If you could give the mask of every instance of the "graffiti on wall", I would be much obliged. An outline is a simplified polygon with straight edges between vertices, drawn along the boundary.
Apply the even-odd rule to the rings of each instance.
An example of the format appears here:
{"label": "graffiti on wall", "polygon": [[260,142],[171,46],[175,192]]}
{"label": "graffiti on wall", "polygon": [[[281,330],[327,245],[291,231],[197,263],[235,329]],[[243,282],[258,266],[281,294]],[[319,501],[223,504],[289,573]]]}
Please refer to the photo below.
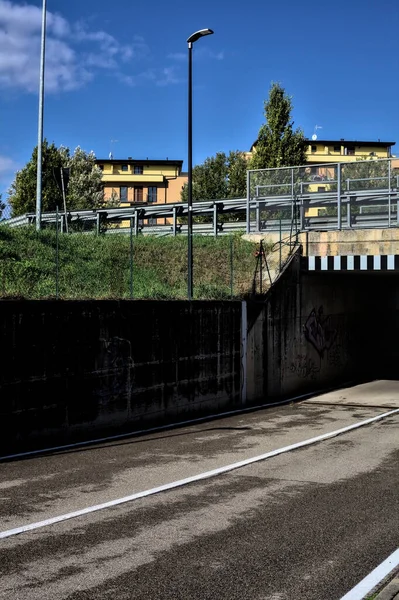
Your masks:
{"label": "graffiti on wall", "polygon": [[132,352],[130,340],[117,337],[114,337],[109,339],[100,338],[101,350],[97,359],[99,368],[102,370],[111,371],[121,369],[130,369],[133,365],[133,360],[131,354]]}
{"label": "graffiti on wall", "polygon": [[330,350],[335,341],[338,332],[332,327],[330,316],[324,317],[323,312],[323,308],[321,305],[317,312],[315,308],[314,308],[309,315],[304,325],[303,331],[308,342],[311,343],[322,359],[326,352]]}
{"label": "graffiti on wall", "polygon": [[315,380],[320,370],[320,363],[318,366],[314,360],[305,354],[301,355],[297,355],[295,359],[291,364],[290,370],[299,377],[303,379],[310,379]]}

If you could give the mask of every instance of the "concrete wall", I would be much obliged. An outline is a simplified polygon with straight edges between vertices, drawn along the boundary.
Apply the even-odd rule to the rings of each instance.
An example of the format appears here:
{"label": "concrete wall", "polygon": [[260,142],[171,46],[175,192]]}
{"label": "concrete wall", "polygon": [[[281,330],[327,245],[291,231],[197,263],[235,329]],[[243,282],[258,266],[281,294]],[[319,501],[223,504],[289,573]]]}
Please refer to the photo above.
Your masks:
{"label": "concrete wall", "polygon": [[396,376],[397,370],[393,356],[391,349],[397,345],[391,324],[397,322],[396,333],[399,333],[399,291],[397,278],[374,273],[300,272],[299,256],[294,256],[283,274],[267,295],[265,301],[261,304],[248,335],[248,372],[253,379],[248,384],[248,403],[262,397],[272,401],[339,386],[348,382],[368,380],[381,375]]}
{"label": "concrete wall", "polygon": [[0,322],[1,357],[0,386],[0,449],[7,452],[37,445],[60,444],[71,440],[88,438],[112,431],[117,433],[230,409],[241,404],[241,302],[151,302],[129,301],[75,302],[39,301],[35,302],[1,301]]}
{"label": "concrete wall", "polygon": [[0,322],[0,454],[147,428],[154,426],[271,402],[358,381],[382,377],[399,378],[399,278],[396,272],[300,272],[300,255],[294,255],[271,290],[258,301],[239,302],[71,301],[1,301]]}
{"label": "concrete wall", "polygon": [[[389,229],[377,228],[379,229],[346,229],[330,231],[318,231],[300,232],[299,237],[299,242],[303,248],[303,254],[307,256],[327,256],[350,255],[393,255],[398,254],[399,242],[399,228],[393,227]],[[258,244],[262,239],[267,243],[274,244],[278,244],[280,240],[280,234],[276,232],[274,233],[255,233],[243,235],[243,238]],[[278,249],[274,252],[274,256],[278,256]]]}
{"label": "concrete wall", "polygon": [[372,255],[397,254],[399,245],[399,229],[394,227],[390,229],[364,229],[333,231],[322,231],[302,232],[299,237],[305,255],[314,256],[357,255]]}

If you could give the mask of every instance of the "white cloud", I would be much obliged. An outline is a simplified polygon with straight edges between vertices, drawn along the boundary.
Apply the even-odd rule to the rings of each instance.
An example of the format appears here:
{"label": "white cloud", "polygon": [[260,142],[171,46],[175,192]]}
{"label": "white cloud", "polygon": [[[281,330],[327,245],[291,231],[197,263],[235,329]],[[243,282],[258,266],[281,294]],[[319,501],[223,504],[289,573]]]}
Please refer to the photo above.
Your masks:
{"label": "white cloud", "polygon": [[4,156],[0,155],[0,178],[1,178],[5,175],[9,175],[16,172],[18,170],[18,166],[16,162],[12,159],[6,156]]}
{"label": "white cloud", "polygon": [[183,61],[187,61],[188,60],[188,56],[187,53],[183,53],[182,52],[178,53],[173,53],[169,54],[167,58],[171,59],[172,60]]}
{"label": "white cloud", "polygon": [[164,68],[151,68],[136,75],[126,75],[119,72],[118,77],[119,81],[131,87],[135,87],[141,85],[146,82],[150,82],[160,87],[180,83],[185,80],[179,77],[177,69],[174,67],[166,67]]}
{"label": "white cloud", "polygon": [[7,208],[7,193],[10,186],[15,177],[16,174],[20,167],[14,160],[4,155],[0,155],[0,190],[1,200],[6,203],[6,208],[2,215],[0,211],[0,217],[2,216],[6,219],[10,215],[10,211],[8,206]]}
{"label": "white cloud", "polygon": [[179,78],[175,67],[167,67],[162,69],[160,75],[157,79],[156,84],[159,86],[167,86],[165,85],[180,83],[183,79]]}
{"label": "white cloud", "polygon": [[[224,51],[216,52],[211,51],[207,46],[201,45],[195,48],[195,57],[201,59],[219,60],[219,61],[224,59]],[[172,53],[168,55],[168,58],[173,60],[180,61],[187,61],[188,57],[187,53],[178,52],[180,53]]]}
{"label": "white cloud", "polygon": [[[135,36],[131,44],[122,44],[112,35],[104,31],[93,31],[84,23],[70,24],[63,16],[47,11],[46,52],[45,83],[46,93],[73,90],[82,86],[94,78],[98,70],[107,70],[122,81],[124,77],[121,68],[134,60],[141,60],[148,56],[150,50],[141,36]],[[0,87],[18,88],[28,92],[37,92],[39,87],[39,73],[42,9],[36,6],[18,3],[14,0],[0,0]]]}

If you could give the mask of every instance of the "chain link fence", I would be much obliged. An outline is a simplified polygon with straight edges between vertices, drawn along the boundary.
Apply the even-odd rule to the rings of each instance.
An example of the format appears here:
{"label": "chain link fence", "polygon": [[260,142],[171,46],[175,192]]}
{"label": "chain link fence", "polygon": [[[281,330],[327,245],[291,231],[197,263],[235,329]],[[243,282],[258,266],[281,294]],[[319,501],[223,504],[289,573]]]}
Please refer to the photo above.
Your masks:
{"label": "chain link fence", "polygon": [[10,205],[6,202],[0,199],[0,223],[2,219],[3,220],[10,219],[12,216],[12,209]]}
{"label": "chain link fence", "polygon": [[247,228],[251,231],[293,231],[324,228],[337,229],[344,227],[387,227],[399,225],[398,201],[399,179],[399,169],[394,159],[370,159],[339,163],[331,163],[248,171],[248,180],[250,213],[247,217]]}

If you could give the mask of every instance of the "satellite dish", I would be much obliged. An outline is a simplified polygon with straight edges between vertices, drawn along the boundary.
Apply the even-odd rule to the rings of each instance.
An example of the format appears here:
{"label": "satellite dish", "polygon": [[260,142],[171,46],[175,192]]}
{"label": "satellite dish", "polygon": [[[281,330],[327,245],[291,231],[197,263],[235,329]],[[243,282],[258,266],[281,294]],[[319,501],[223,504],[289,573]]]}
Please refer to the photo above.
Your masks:
{"label": "satellite dish", "polygon": [[315,134],[312,135],[312,139],[313,141],[317,140],[317,135]]}

